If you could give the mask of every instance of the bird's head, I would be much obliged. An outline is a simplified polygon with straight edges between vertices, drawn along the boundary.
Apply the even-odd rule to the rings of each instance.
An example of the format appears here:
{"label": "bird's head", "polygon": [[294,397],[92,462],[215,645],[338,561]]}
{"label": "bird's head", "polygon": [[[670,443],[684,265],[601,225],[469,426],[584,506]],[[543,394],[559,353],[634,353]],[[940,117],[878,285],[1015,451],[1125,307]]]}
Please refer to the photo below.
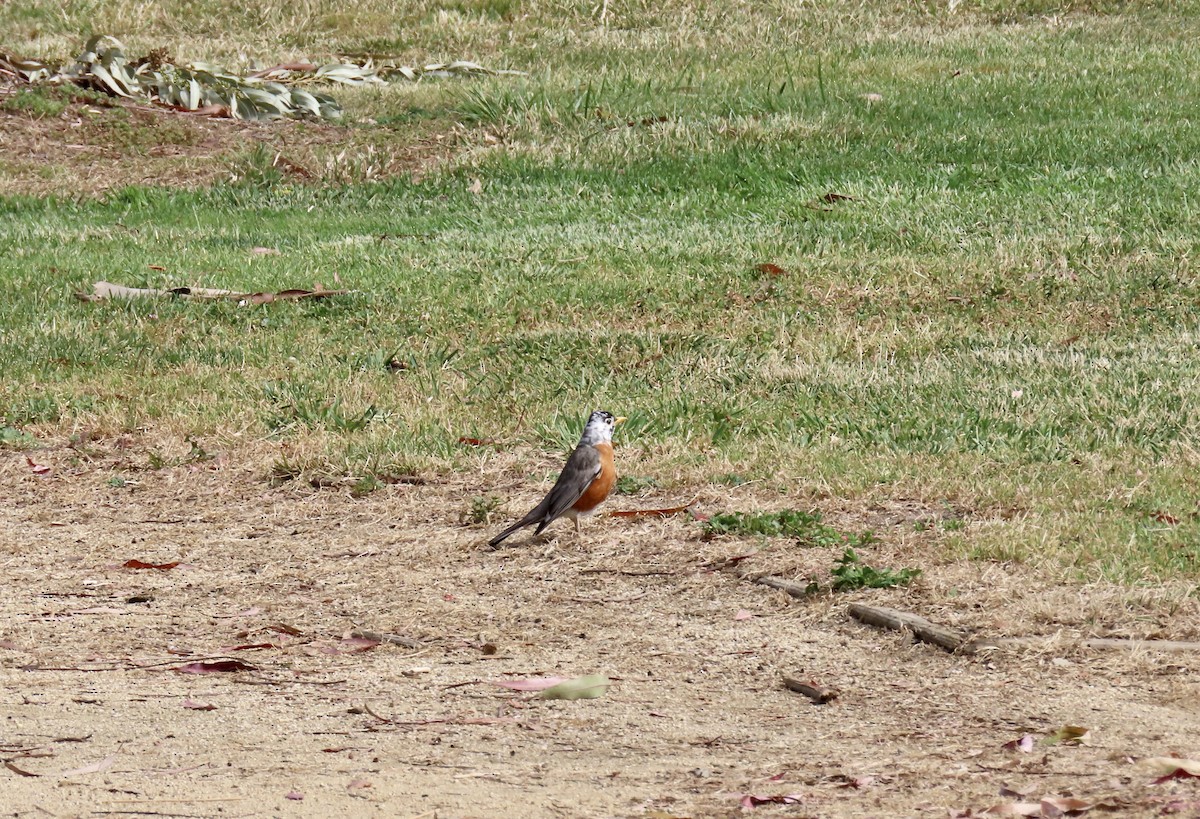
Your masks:
{"label": "bird's head", "polygon": [[586,425],[580,442],[592,444],[611,441],[615,427],[628,419],[624,417],[617,417],[606,411],[598,410],[592,413]]}

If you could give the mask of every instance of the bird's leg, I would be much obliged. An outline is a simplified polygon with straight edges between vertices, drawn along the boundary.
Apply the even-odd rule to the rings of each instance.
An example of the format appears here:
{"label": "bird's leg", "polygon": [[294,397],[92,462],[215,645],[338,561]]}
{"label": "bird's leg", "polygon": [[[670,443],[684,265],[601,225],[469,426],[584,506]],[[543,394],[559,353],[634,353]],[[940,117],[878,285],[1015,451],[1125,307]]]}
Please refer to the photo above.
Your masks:
{"label": "bird's leg", "polygon": [[574,519],[574,524],[577,537],[578,538],[580,534],[580,525],[579,518],[577,515]]}

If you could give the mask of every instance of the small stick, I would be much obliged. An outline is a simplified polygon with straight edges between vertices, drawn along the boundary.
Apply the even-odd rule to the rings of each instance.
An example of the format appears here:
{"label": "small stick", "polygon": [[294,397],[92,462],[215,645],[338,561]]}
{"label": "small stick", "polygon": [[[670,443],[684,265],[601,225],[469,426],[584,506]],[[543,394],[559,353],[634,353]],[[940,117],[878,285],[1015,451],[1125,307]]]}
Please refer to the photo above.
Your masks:
{"label": "small stick", "polygon": [[804,695],[811,699],[814,704],[824,704],[838,698],[839,692],[835,689],[825,688],[806,683],[784,675],[783,680],[784,685],[787,689]]}
{"label": "small stick", "polygon": [[741,579],[780,590],[797,599],[805,599],[811,597],[816,592],[815,587],[802,586],[775,576],[767,575],[756,577],[749,575],[739,575]]}
{"label": "small stick", "polygon": [[966,635],[959,631],[935,624],[920,616],[888,608],[856,603],[851,603],[848,608],[849,614],[863,623],[877,627],[900,631],[909,630],[916,639],[939,646],[949,651],[971,654],[983,646],[970,641]]}
{"label": "small stick", "polygon": [[424,644],[417,639],[400,635],[367,631],[357,630],[350,633],[351,638],[372,640],[378,642],[384,642],[410,649],[416,649],[423,648]]}
{"label": "small stick", "polygon": [[678,573],[674,570],[658,570],[636,571],[602,568],[581,569],[580,574],[613,574],[625,576],[639,577],[648,576],[669,576]]}
{"label": "small stick", "polygon": [[[1146,639],[1104,638],[1089,638],[1076,641],[1065,641],[1063,646],[1099,650],[1129,650],[1173,652],[1200,652],[1200,642]],[[1053,637],[1009,637],[977,641],[971,645],[976,652],[991,649],[1037,647],[1045,646]]]}
{"label": "small stick", "polygon": [[621,598],[589,598],[575,597],[567,598],[573,602],[595,604],[624,603],[633,602],[647,595],[647,591],[642,591],[633,595]]}

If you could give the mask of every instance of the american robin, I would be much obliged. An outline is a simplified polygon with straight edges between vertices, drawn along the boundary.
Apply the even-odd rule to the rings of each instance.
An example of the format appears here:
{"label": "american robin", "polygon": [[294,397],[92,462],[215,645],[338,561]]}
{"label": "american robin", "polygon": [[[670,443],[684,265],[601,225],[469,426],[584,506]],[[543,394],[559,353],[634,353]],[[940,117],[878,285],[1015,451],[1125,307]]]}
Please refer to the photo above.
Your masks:
{"label": "american robin", "polygon": [[558,479],[546,497],[526,515],[490,540],[489,546],[494,547],[522,527],[538,524],[534,534],[539,534],[552,522],[561,517],[570,517],[574,522],[577,535],[579,531],[579,516],[590,515],[609,495],[616,481],[616,476],[611,439],[615,427],[627,419],[623,417],[615,417],[609,412],[598,410],[591,414],[578,444],[568,459]]}

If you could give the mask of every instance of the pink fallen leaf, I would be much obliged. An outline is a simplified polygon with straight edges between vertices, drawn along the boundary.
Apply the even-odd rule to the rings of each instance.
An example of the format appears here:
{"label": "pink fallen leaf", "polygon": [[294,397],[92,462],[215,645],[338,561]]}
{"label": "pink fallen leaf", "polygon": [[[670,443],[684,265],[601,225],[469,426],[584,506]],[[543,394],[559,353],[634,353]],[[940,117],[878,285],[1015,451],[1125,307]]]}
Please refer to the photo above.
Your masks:
{"label": "pink fallen leaf", "polygon": [[354,653],[366,651],[374,648],[380,645],[380,641],[361,637],[348,637],[342,639],[339,644],[345,653]]}
{"label": "pink fallen leaf", "polygon": [[363,779],[353,779],[346,785],[347,789],[363,789],[373,787],[370,781]]}
{"label": "pink fallen leaf", "polygon": [[981,815],[987,816],[1022,817],[1039,816],[1041,812],[1041,804],[1036,802],[1014,802],[1010,803],[1001,803],[984,810]]}
{"label": "pink fallen leaf", "polygon": [[1024,734],[1021,738],[1004,743],[1001,747],[1006,750],[1014,750],[1026,753],[1030,753],[1034,747],[1035,739],[1032,734]]}
{"label": "pink fallen leaf", "polygon": [[1095,802],[1072,797],[1043,797],[1039,802],[1042,817],[1059,817],[1088,811],[1095,806]]}
{"label": "pink fallen leaf", "polygon": [[182,703],[182,707],[193,710],[204,711],[211,711],[216,710],[216,706],[211,704],[199,701],[195,701],[190,699],[185,699]]}
{"label": "pink fallen leaf", "polygon": [[876,777],[868,775],[855,777],[843,775],[842,780],[838,787],[854,789],[860,789],[870,786],[874,781]]}
{"label": "pink fallen leaf", "polygon": [[296,790],[292,790],[287,793],[284,798],[289,800],[296,801],[301,801],[304,799],[304,795]]}
{"label": "pink fallen leaf", "polygon": [[281,252],[277,248],[259,247],[255,247],[251,249],[251,253],[257,255],[280,255]]}
{"label": "pink fallen leaf", "polygon": [[177,673],[198,675],[216,673],[225,673],[256,670],[254,666],[239,660],[226,659],[228,660],[202,661],[190,663],[171,669]]}
{"label": "pink fallen leaf", "polygon": [[755,615],[747,610],[743,609],[739,609],[734,616],[734,621],[742,621],[752,619]]}
{"label": "pink fallen leaf", "polygon": [[518,691],[541,691],[552,687],[567,680],[569,678],[557,677],[543,677],[541,678],[533,678],[510,680],[497,680],[487,681],[492,684],[500,687]]}
{"label": "pink fallen leaf", "polygon": [[1200,778],[1200,760],[1187,759],[1167,756],[1168,757],[1153,757],[1142,760],[1140,765],[1159,775],[1152,784],[1159,784],[1174,779]]}
{"label": "pink fallen leaf", "polygon": [[162,571],[167,571],[175,568],[180,565],[180,561],[176,561],[164,563],[152,563],[146,562],[136,559],[131,559],[122,564],[122,567],[131,569],[142,570],[150,569]]}
{"label": "pink fallen leaf", "polygon": [[52,470],[49,466],[42,464],[35,463],[32,458],[26,456],[26,462],[34,474],[41,477],[49,475]]}
{"label": "pink fallen leaf", "polygon": [[794,804],[800,804],[802,801],[802,794],[772,795],[763,796],[751,794],[744,794],[740,800],[740,805],[743,809],[751,810],[760,805],[767,804],[781,804],[785,805]]}
{"label": "pink fallen leaf", "polygon": [[69,777],[103,772],[111,768],[117,759],[117,755],[112,755],[94,763],[64,772],[59,776],[64,777]]}
{"label": "pink fallen leaf", "polygon": [[277,643],[264,642],[262,643],[244,644],[235,646],[223,647],[221,651],[226,652],[271,649],[276,649],[280,647]]}

